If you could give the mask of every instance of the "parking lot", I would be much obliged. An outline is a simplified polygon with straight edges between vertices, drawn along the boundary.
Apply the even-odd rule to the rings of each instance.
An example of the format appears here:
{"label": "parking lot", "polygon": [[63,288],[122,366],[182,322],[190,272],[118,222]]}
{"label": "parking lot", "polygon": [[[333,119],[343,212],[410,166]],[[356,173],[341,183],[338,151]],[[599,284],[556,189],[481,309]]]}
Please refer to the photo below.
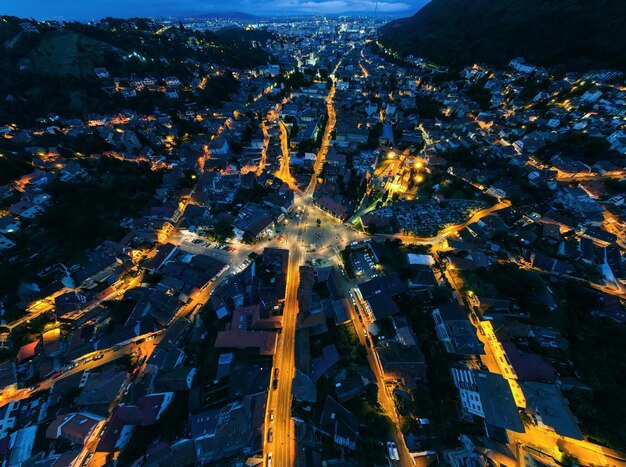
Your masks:
{"label": "parking lot", "polygon": [[369,280],[373,278],[378,277],[379,274],[376,268],[376,264],[372,256],[368,252],[364,251],[358,251],[352,255],[351,259],[354,270],[357,276],[358,277],[363,280]]}

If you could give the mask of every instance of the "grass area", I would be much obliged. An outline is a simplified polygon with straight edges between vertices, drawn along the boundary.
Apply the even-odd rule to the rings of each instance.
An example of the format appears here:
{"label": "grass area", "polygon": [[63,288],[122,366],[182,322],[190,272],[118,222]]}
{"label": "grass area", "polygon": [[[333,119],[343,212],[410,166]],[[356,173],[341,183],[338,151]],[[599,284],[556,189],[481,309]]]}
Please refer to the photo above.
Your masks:
{"label": "grass area", "polygon": [[461,290],[470,290],[480,297],[483,295],[492,295],[497,294],[497,288],[492,284],[490,282],[481,280],[477,273],[470,271],[449,270],[447,271]]}
{"label": "grass area", "polygon": [[103,53],[113,49],[108,45],[96,40],[71,31],[59,31],[49,35],[46,39],[41,41],[30,53],[31,67],[41,73],[60,76],[82,76],[93,73],[93,68],[97,66],[97,60]]}
{"label": "grass area", "polygon": [[593,392],[574,392],[564,393],[570,402],[570,408],[581,423],[582,431],[594,441],[622,452],[626,452],[626,391],[622,390],[626,382],[626,361],[617,349],[622,349],[626,340],[626,325],[618,324],[607,318],[596,318],[590,315],[589,311],[598,308],[598,297],[593,291],[580,287],[579,283],[569,282],[564,284],[560,292],[565,299],[564,308],[568,315],[561,330],[569,340],[570,346],[567,355],[584,381],[593,388]]}

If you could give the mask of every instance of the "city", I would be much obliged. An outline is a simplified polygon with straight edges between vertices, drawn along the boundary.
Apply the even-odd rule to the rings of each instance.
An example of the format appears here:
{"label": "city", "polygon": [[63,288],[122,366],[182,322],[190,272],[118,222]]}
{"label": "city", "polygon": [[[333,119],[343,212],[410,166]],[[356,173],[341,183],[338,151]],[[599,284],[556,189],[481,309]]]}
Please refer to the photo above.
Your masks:
{"label": "city", "polygon": [[[0,325],[0,461],[2,466],[324,466],[626,466],[626,366],[622,351],[626,337],[626,66],[555,66],[513,54],[503,62],[440,63],[402,49],[408,45],[392,35],[407,21],[382,9],[372,14],[291,14],[258,16],[241,13],[100,19],[87,21],[0,16]],[[414,16],[428,15],[443,0],[435,0]]]}

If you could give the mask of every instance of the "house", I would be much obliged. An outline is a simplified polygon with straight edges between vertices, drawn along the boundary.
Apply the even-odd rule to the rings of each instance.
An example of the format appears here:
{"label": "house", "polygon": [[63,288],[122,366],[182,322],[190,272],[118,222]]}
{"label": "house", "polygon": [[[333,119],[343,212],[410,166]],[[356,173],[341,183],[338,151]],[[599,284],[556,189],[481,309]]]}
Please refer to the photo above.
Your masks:
{"label": "house", "polygon": [[126,425],[139,426],[149,426],[153,425],[159,420],[174,398],[174,392],[162,392],[158,393],[154,393],[140,397],[135,404],[121,404],[116,408],[115,417]]}
{"label": "house", "polygon": [[230,151],[230,145],[225,137],[220,136],[212,140],[209,145],[209,151],[212,156],[223,156],[227,155]]}
{"label": "house", "polygon": [[17,380],[16,369],[14,361],[10,360],[6,360],[0,364],[0,396],[6,393],[10,393],[17,389]]}
{"label": "house", "polygon": [[358,437],[359,421],[356,416],[345,408],[330,396],[327,397],[321,416],[319,424],[319,431],[327,436],[332,437],[335,444],[345,447],[354,451],[356,448],[356,442]]}
{"label": "house", "polygon": [[344,205],[329,196],[324,195],[317,199],[315,203],[319,208],[336,218],[343,221],[348,217],[348,208]]}
{"label": "house", "polygon": [[19,231],[21,223],[17,220],[10,216],[2,216],[0,219],[0,234],[13,233]]}
{"label": "house", "polygon": [[69,292],[55,297],[55,312],[57,316],[61,316],[79,311],[81,309],[86,306],[86,297],[78,292]]}
{"label": "house", "polygon": [[17,216],[22,218],[29,219],[33,219],[44,212],[44,208],[41,204],[37,204],[32,202],[25,198],[24,198],[19,201],[8,208],[8,211]]}
{"label": "house", "polygon": [[190,367],[179,367],[170,371],[163,372],[159,372],[155,380],[155,390],[159,392],[176,391],[190,390],[196,372],[196,368]]}
{"label": "house", "polygon": [[217,463],[219,460],[234,456],[242,452],[251,453],[261,449],[259,442],[261,438],[260,427],[265,417],[267,393],[245,397],[241,400],[233,402],[221,407],[198,413],[189,417],[190,432],[195,444],[198,461],[204,465]]}
{"label": "house", "polygon": [[107,69],[103,67],[97,67],[99,68],[94,68],[94,72],[96,76],[100,79],[105,79],[110,77],[110,75]]}
{"label": "house", "polygon": [[118,396],[122,388],[128,381],[129,377],[128,373],[121,371],[109,370],[101,373],[89,373],[85,383],[80,394],[75,401],[78,406],[99,414],[107,414],[110,405]]}
{"label": "house", "polygon": [[454,383],[460,394],[462,409],[467,413],[483,418],[487,426],[488,434],[490,425],[496,427],[521,433],[525,431],[513,396],[508,381],[498,374],[480,370],[473,370],[462,368],[452,368],[451,371]]}
{"label": "house", "polygon": [[94,431],[104,420],[104,418],[86,413],[72,413],[58,416],[46,429],[46,437],[50,439],[57,439],[61,438],[74,444],[85,445]]}
{"label": "house", "polygon": [[433,310],[432,315],[435,322],[436,330],[438,338],[444,345],[447,352],[465,356],[480,355],[484,354],[484,346],[477,337],[475,328],[470,322],[464,309],[457,303],[452,303]]}
{"label": "house", "polygon": [[154,273],[164,266],[165,263],[174,257],[174,255],[178,252],[178,248],[174,245],[170,243],[165,244],[159,244],[148,254],[148,258],[141,266],[149,272]]}
{"label": "house", "polygon": [[328,376],[328,372],[341,360],[337,349],[334,344],[330,344],[322,349],[322,354],[319,356],[314,358],[311,363],[311,380],[315,383],[323,376]]}
{"label": "house", "polygon": [[523,352],[518,349],[513,342],[502,342],[501,347],[504,355],[512,370],[512,375],[506,375],[509,377],[513,377],[520,381],[533,381],[555,383],[557,374],[556,370],[539,355]]}
{"label": "house", "polygon": [[357,296],[364,306],[367,312],[371,315],[374,320],[382,319],[400,312],[399,308],[394,301],[393,297],[401,293],[406,292],[406,287],[396,272],[383,276],[377,277],[366,282],[359,284],[356,290]]}
{"label": "house", "polygon": [[526,400],[526,412],[531,416],[533,420],[539,427],[552,431],[561,436],[575,439],[582,440],[583,436],[574,417],[569,409],[567,400],[563,396],[556,385],[536,382],[522,382],[520,386]]}
{"label": "house", "polygon": [[56,328],[50,330],[43,333],[42,336],[43,351],[46,356],[53,357],[58,356],[62,352],[61,339],[61,333],[60,328]]}
{"label": "house", "polygon": [[5,445],[8,453],[3,456],[7,465],[13,466],[24,465],[29,458],[31,458],[38,427],[36,424],[12,432],[8,438],[6,438],[8,446]]}
{"label": "house", "polygon": [[13,248],[16,244],[11,240],[4,236],[5,235],[0,234],[0,250]]}
{"label": "house", "polygon": [[39,339],[24,345],[19,348],[16,358],[18,363],[21,363],[25,361],[29,360],[40,354],[41,348],[41,342]]}
{"label": "house", "polygon": [[[118,411],[114,410],[110,420],[106,425],[96,449],[96,455],[105,456],[120,451],[125,448],[129,441],[134,429],[133,425],[126,424],[118,415]],[[101,462],[104,464],[107,462]]]}
{"label": "house", "polygon": [[375,349],[386,380],[398,382],[402,382],[403,386],[407,388],[412,389],[416,387],[418,381],[424,381],[426,378],[426,362],[423,354],[417,345],[411,345],[407,346],[397,342],[390,341],[377,345]]}
{"label": "house", "polygon": [[163,79],[168,87],[178,87],[182,85],[181,81],[175,76],[168,76]]}
{"label": "house", "polygon": [[4,439],[15,426],[16,420],[20,406],[20,401],[9,401],[0,407],[0,439]]}
{"label": "house", "polygon": [[252,203],[247,203],[240,211],[238,216],[233,224],[233,230],[238,240],[253,243],[269,235],[274,228],[275,224],[271,217],[267,213],[267,209]]}

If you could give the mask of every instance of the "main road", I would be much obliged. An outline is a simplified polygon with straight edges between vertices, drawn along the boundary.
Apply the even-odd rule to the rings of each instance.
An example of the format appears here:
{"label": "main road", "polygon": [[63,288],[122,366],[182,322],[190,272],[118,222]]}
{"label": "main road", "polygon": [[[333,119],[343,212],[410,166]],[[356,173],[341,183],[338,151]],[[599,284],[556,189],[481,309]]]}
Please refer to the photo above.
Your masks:
{"label": "main road", "polygon": [[[291,416],[292,392],[292,382],[295,377],[295,339],[297,324],[298,305],[297,294],[299,283],[299,270],[302,260],[302,252],[300,241],[305,224],[293,223],[285,231],[286,245],[289,250],[289,260],[283,316],[282,329],[278,341],[274,358],[274,369],[272,375],[272,379],[277,376],[278,384],[277,388],[270,387],[267,407],[265,438],[267,442],[265,449],[268,460],[272,456],[274,466],[294,466],[295,442],[293,422]],[[299,203],[305,205],[310,201],[299,196]],[[269,442],[269,429],[273,429],[273,442]],[[273,412],[273,421],[270,420],[270,412]]]}
{"label": "main road", "polygon": [[[307,223],[306,218],[309,214],[318,177],[322,169],[330,144],[331,137],[336,123],[336,113],[334,107],[335,82],[334,73],[340,65],[341,59],[333,71],[332,85],[326,100],[328,119],[309,185],[303,197],[296,191],[295,207],[304,211],[300,220],[287,226],[284,233],[285,243],[290,252],[283,315],[282,330],[279,336],[274,357],[273,381],[278,373],[278,387],[273,390],[273,382],[270,386],[266,414],[264,436],[266,465],[291,466],[295,465],[295,439],[293,422],[291,417],[292,399],[292,384],[296,373],[295,364],[295,339],[297,323],[298,305],[297,294],[299,283],[299,269],[303,259],[302,240]],[[281,178],[288,183],[292,181],[289,165],[287,139],[285,124],[280,123],[283,158],[280,173]],[[269,442],[269,429],[273,430],[272,442]]]}

